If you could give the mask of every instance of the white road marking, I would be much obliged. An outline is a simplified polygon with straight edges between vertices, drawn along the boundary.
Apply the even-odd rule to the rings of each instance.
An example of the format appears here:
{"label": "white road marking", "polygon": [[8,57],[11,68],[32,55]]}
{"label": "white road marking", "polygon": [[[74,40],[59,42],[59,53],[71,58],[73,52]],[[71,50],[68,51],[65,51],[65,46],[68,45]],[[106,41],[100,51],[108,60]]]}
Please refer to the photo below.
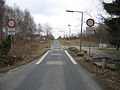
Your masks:
{"label": "white road marking", "polygon": [[63,54],[50,54],[53,56],[61,56]]}
{"label": "white road marking", "polygon": [[77,64],[77,63],[67,51],[65,49],[65,52],[68,56],[70,60],[71,60],[73,64]]}
{"label": "white road marking", "polygon": [[48,51],[38,60],[40,61],[36,62],[36,64],[40,64],[43,60],[48,54],[50,51]]}
{"label": "white road marking", "polygon": [[63,61],[49,61],[45,64],[52,65],[62,65],[67,64]]}

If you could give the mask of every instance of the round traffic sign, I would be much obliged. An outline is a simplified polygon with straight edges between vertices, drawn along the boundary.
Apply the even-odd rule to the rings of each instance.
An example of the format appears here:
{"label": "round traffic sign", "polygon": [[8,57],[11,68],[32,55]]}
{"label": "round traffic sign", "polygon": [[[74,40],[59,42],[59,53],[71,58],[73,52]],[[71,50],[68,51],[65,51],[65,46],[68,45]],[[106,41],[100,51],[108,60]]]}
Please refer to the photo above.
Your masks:
{"label": "round traffic sign", "polygon": [[95,23],[93,19],[91,19],[91,18],[87,20],[86,23],[89,27],[95,26],[94,25]]}
{"label": "round traffic sign", "polygon": [[11,28],[15,27],[15,21],[13,19],[9,19],[7,25],[9,25],[7,26]]}

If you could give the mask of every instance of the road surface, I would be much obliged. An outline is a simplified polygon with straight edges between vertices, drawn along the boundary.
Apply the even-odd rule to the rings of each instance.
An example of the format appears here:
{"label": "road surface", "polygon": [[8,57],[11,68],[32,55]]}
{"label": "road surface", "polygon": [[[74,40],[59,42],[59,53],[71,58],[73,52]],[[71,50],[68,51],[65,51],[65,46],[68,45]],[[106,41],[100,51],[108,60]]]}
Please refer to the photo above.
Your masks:
{"label": "road surface", "polygon": [[27,64],[12,70],[7,73],[7,74],[0,78],[0,90],[102,90],[100,86],[95,82],[93,78],[95,77],[94,74],[88,72],[74,61],[74,59],[66,52],[68,51],[63,50],[61,45],[60,44],[57,40],[55,40],[52,45],[52,50],[48,51],[43,57],[39,59]]}

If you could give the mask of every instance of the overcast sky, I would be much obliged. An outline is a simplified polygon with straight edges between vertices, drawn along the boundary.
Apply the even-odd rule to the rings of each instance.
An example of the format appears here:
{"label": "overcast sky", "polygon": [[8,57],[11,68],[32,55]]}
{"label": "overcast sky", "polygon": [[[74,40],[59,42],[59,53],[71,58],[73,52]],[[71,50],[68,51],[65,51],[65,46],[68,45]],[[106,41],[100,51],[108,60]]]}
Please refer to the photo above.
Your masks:
{"label": "overcast sky", "polygon": [[[33,17],[36,23],[36,24],[41,23],[43,25],[45,23],[49,23],[53,29],[52,32],[56,38],[57,37],[60,35],[68,34],[68,24],[72,25],[71,26],[71,34],[78,34],[76,33],[80,32],[80,27],[81,21],[80,23],[81,18],[81,14],[79,13],[69,13],[65,11],[68,10],[83,11],[84,13],[84,28],[82,29],[85,29],[86,25],[86,21],[88,18],[92,18],[96,21],[94,22],[99,22],[98,16],[99,12],[101,14],[105,14],[101,11],[103,11],[101,7],[102,7],[99,1],[101,0],[6,0],[6,4],[12,7],[15,5],[13,4],[15,4],[21,8],[19,9],[25,10],[23,9],[28,9]],[[109,2],[112,0],[103,0]],[[90,14],[91,16],[87,15]]]}

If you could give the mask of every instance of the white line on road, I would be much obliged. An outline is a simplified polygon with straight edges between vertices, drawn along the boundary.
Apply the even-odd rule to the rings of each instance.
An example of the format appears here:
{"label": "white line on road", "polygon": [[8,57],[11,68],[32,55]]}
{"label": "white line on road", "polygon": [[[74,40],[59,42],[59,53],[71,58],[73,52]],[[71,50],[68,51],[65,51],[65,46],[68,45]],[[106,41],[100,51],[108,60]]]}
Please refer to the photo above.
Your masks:
{"label": "white line on road", "polygon": [[68,56],[70,60],[71,60],[73,64],[77,64],[77,63],[67,51],[65,49],[65,52]]}
{"label": "white line on road", "polygon": [[50,51],[47,51],[39,60],[36,64],[40,64],[43,60],[48,54]]}
{"label": "white line on road", "polygon": [[63,54],[50,54],[53,56],[61,56]]}

